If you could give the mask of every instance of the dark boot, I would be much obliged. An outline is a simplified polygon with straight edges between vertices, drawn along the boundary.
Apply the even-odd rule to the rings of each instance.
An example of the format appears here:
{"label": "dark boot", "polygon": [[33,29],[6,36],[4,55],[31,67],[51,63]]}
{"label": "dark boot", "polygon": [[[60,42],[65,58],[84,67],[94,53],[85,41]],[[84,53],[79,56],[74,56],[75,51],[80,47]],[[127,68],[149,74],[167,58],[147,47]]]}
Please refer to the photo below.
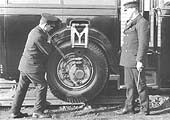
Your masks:
{"label": "dark boot", "polygon": [[11,113],[10,118],[21,118],[28,117],[28,114],[27,113],[23,113],[19,112],[20,113]]}

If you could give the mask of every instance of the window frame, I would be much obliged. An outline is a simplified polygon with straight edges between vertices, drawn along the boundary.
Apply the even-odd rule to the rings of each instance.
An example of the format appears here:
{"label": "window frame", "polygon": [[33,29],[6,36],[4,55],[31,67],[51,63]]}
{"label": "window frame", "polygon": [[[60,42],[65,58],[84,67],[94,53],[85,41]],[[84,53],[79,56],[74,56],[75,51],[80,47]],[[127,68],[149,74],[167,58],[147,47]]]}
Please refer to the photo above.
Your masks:
{"label": "window frame", "polygon": [[5,4],[1,5],[0,3],[0,7],[15,8],[15,7],[18,8],[53,8],[51,9],[56,8],[63,8],[65,9],[70,8],[70,9],[74,8],[76,9],[81,8],[86,9],[90,8],[91,9],[95,9],[99,8],[100,10],[100,8],[109,9],[117,9],[118,7],[118,1],[120,0],[116,0],[115,5],[91,5],[87,4],[89,5],[83,4],[85,5],[73,4],[64,4],[64,1],[63,0],[59,0],[60,2],[60,4],[31,4],[33,3],[28,4],[22,3],[24,4],[16,3],[17,4],[13,3],[9,3],[9,0],[2,0],[5,1]]}

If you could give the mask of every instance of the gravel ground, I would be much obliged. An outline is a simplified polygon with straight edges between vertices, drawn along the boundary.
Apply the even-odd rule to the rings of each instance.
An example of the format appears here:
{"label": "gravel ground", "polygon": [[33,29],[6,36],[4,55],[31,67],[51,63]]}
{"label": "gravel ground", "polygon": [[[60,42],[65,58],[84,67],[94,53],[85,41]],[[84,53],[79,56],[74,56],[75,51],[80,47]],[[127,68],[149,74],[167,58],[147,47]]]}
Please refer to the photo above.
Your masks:
{"label": "gravel ground", "polygon": [[[49,111],[47,112],[51,113],[52,117],[53,118],[45,119],[38,119],[41,120],[77,120],[169,120],[170,118],[170,108],[162,110],[157,111],[153,111],[152,110],[151,115],[147,116],[135,114],[133,115],[117,115],[114,113],[117,109],[117,107],[100,107],[98,108],[94,108],[83,110],[63,110],[60,108],[55,108],[49,109]],[[8,109],[7,107],[5,111],[3,107],[3,112],[1,108],[0,120],[13,120],[8,117],[8,111],[9,107]],[[22,112],[26,112],[31,115],[31,113],[32,107],[22,108]],[[33,118],[30,116],[26,118],[21,118],[16,120],[39,120],[34,118]]]}
{"label": "gravel ground", "polygon": [[[150,103],[151,111],[151,115],[146,116],[137,114],[137,113],[133,115],[127,114],[129,115],[116,115],[116,111],[120,110],[121,107],[122,109],[122,105],[96,105],[90,106],[92,105],[80,106],[51,106],[44,112],[46,112],[52,115],[52,118],[46,119],[38,119],[41,120],[85,120],[170,120],[170,97],[166,96],[150,96]],[[0,107],[0,120],[13,120],[9,118],[9,107]],[[27,112],[30,116],[26,118],[14,119],[17,120],[39,120],[31,117],[33,107],[22,107],[22,112]]]}

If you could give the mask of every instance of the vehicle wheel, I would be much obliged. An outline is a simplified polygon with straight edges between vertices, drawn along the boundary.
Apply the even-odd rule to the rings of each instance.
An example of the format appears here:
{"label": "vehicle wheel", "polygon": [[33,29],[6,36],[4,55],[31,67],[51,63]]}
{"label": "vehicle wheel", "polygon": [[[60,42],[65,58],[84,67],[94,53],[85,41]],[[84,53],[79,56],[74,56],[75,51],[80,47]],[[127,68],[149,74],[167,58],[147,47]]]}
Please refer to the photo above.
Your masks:
{"label": "vehicle wheel", "polygon": [[55,96],[65,101],[70,102],[76,103],[81,102],[86,102],[92,99],[99,94],[102,89],[104,88],[105,84],[108,79],[108,73],[109,73],[107,60],[103,52],[100,47],[99,47],[95,44],[89,41],[88,48],[71,48],[71,43],[67,41],[59,45],[60,49],[64,52],[66,58],[62,58],[57,51],[54,52],[50,55],[48,65],[48,71],[47,78],[48,76],[48,81],[51,91],[54,95]]}

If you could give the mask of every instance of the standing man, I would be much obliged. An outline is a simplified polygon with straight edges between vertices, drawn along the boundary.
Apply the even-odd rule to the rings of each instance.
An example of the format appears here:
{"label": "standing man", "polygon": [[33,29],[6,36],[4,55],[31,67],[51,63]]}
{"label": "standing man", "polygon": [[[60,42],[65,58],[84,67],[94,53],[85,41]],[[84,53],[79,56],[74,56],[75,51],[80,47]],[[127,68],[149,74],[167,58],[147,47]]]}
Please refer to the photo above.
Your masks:
{"label": "standing man", "polygon": [[48,57],[48,55],[52,52],[52,48],[51,44],[49,44],[48,40],[49,34],[48,34],[55,26],[59,25],[61,21],[56,17],[52,15],[47,13],[43,13],[39,25],[32,29],[28,36],[27,40],[19,65],[18,69],[20,70],[20,76],[16,92],[10,112],[12,112],[11,113],[10,117],[15,118],[19,118],[26,117],[29,115],[26,113],[21,113],[20,110],[23,102],[30,83],[32,82],[35,85],[36,89],[36,102],[34,106],[34,110],[32,116],[32,117],[41,118],[46,118],[51,117],[48,115],[43,113],[46,107],[46,101],[47,87],[47,83],[45,79],[46,65]]}
{"label": "standing man", "polygon": [[124,68],[124,73],[126,89],[126,99],[124,108],[117,114],[120,114],[135,113],[134,109],[134,105],[136,93],[138,93],[140,100],[141,105],[140,112],[146,115],[150,114],[149,105],[149,100],[144,70],[145,62],[146,57],[149,43],[149,24],[147,20],[139,13],[139,4],[136,0],[132,2],[128,2],[124,4],[125,10],[129,19],[126,24],[126,26],[124,32],[124,38],[121,51],[120,65],[125,67]]}

